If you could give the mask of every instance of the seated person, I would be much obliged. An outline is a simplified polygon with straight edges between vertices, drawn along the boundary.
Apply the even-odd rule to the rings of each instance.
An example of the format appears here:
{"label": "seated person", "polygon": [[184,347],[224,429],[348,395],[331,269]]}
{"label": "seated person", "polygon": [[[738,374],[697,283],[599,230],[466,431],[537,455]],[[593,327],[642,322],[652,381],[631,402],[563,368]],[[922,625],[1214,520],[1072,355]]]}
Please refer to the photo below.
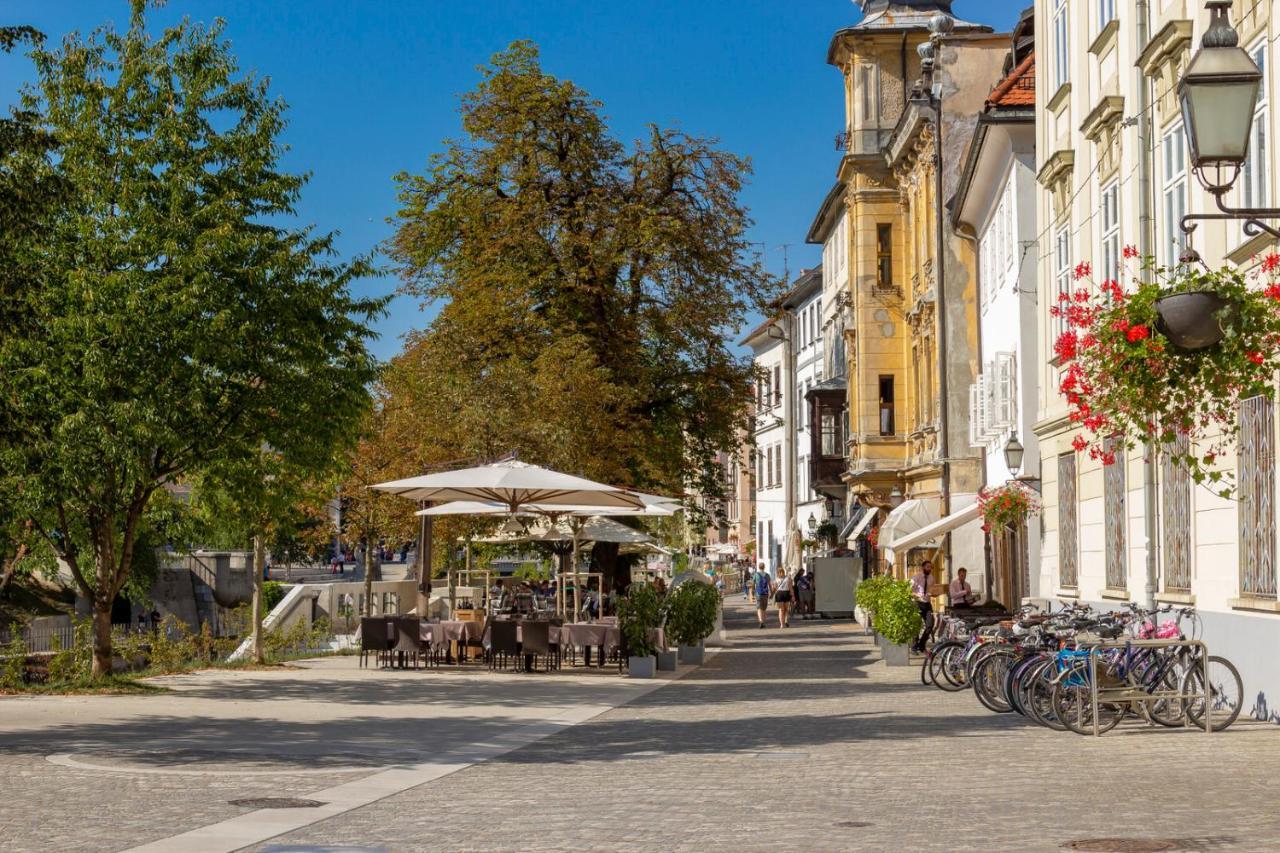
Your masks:
{"label": "seated person", "polygon": [[956,577],[949,585],[950,605],[955,608],[966,608],[972,606],[977,601],[967,580],[967,569],[962,567],[958,569]]}

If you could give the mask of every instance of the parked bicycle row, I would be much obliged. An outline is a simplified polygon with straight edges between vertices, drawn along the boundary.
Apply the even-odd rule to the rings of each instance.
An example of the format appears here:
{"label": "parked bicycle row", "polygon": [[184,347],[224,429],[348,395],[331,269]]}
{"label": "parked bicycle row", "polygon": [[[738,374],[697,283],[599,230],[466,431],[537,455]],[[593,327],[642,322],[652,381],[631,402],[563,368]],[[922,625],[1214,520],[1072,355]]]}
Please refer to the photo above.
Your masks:
{"label": "parked bicycle row", "polygon": [[1029,606],[1005,618],[944,617],[934,644],[927,650],[921,671],[921,681],[947,691],[972,690],[979,702],[995,713],[1015,713],[1046,727],[1086,734],[1106,732],[1130,714],[1168,728],[1191,726],[1221,731],[1236,721],[1243,703],[1243,685],[1234,664],[1222,657],[1209,654],[1199,638],[1199,621],[1193,608],[1166,606],[1151,611],[1132,603],[1116,611],[1100,612],[1086,605],[1064,604],[1062,610],[1045,613]]}

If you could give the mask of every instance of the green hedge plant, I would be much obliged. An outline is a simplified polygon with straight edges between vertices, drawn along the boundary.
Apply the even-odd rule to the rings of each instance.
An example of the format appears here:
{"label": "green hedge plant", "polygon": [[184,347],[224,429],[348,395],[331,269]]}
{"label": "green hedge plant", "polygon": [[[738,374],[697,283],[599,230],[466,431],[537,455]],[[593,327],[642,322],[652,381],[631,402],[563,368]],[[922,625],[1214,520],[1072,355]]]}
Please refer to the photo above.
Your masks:
{"label": "green hedge plant", "polygon": [[655,590],[646,583],[632,583],[625,596],[618,601],[619,628],[625,639],[629,655],[633,657],[655,656],[657,649],[653,641],[654,633],[661,623],[662,615],[662,604]]}
{"label": "green hedge plant", "polygon": [[713,586],[696,581],[687,581],[677,586],[668,596],[665,602],[665,631],[668,638],[682,646],[696,646],[713,632],[720,603],[720,595]]}

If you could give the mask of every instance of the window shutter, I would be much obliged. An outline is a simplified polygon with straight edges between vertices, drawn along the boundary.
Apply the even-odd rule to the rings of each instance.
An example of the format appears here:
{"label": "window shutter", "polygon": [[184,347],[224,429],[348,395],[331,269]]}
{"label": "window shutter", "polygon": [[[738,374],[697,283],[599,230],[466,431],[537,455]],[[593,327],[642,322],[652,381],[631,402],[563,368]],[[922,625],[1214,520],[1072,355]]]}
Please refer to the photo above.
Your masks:
{"label": "window shutter", "polygon": [[1013,426],[1016,420],[1016,387],[1015,354],[1007,353],[998,353],[996,361],[999,406],[998,419],[1002,428],[1009,428]]}
{"label": "window shutter", "polygon": [[976,383],[969,386],[969,442],[971,447],[978,447],[984,444],[980,435],[980,414],[979,407],[980,385]]}

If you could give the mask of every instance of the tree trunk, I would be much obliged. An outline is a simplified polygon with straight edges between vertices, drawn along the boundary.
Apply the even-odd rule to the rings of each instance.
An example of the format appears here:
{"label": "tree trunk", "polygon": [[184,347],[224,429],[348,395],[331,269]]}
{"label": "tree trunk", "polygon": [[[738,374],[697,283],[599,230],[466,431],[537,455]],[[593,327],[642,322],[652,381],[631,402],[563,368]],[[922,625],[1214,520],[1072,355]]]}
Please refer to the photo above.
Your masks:
{"label": "tree trunk", "polygon": [[93,657],[91,674],[94,679],[101,679],[111,675],[113,671],[113,651],[111,630],[112,598],[100,591],[109,589],[109,584],[104,584],[100,572],[99,581],[99,590],[93,597]]}
{"label": "tree trunk", "polygon": [[264,586],[263,579],[265,568],[265,550],[262,538],[259,534],[253,538],[253,561],[254,581],[252,603],[252,658],[255,664],[264,664],[264,651],[262,646]]}
{"label": "tree trunk", "polygon": [[616,543],[595,543],[592,552],[592,558],[599,570],[610,584],[610,588],[619,595],[625,594],[630,582],[630,572],[631,564],[629,560],[620,559],[619,554],[620,546]]}
{"label": "tree trunk", "polygon": [[372,597],[373,565],[371,549],[366,539],[364,546],[364,591],[365,605],[364,616],[372,616]]}

